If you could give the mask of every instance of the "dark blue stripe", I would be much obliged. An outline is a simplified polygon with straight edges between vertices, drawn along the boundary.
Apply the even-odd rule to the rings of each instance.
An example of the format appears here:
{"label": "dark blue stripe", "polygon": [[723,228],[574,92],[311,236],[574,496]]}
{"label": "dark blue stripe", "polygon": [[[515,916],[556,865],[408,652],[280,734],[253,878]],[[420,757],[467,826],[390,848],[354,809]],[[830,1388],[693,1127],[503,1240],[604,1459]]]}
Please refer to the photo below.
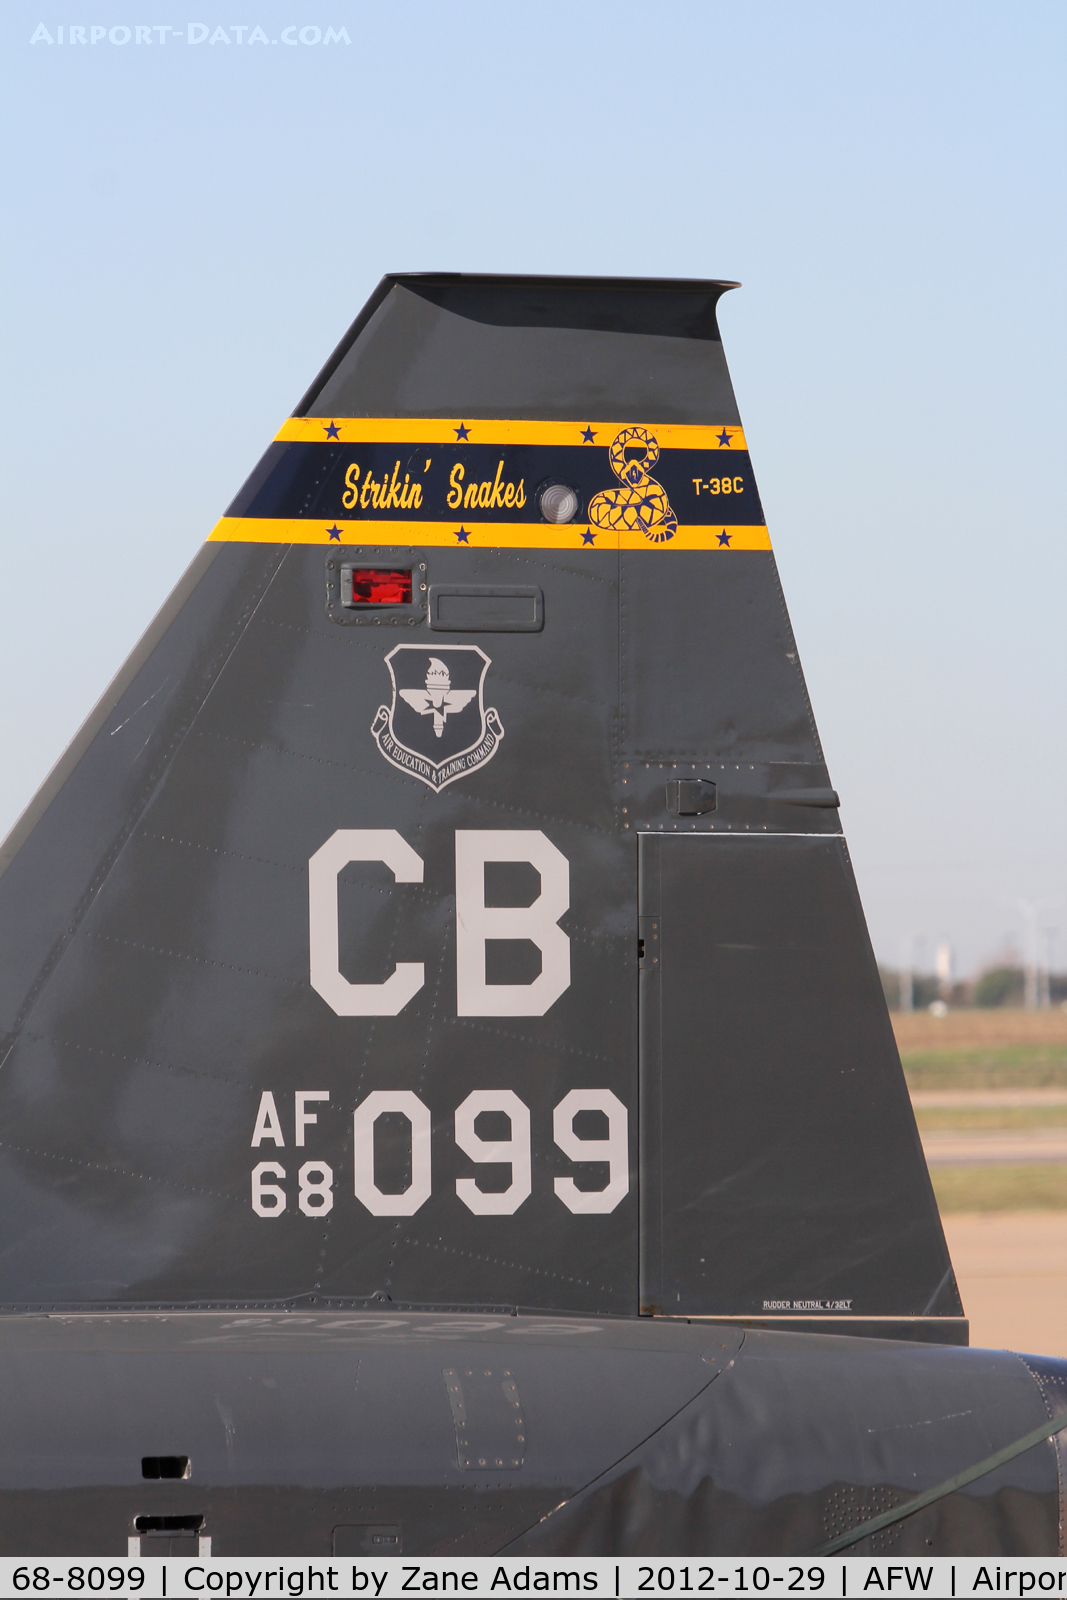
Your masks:
{"label": "dark blue stripe", "polygon": [[[602,447],[366,444],[348,445],[297,442],[272,445],[225,514],[236,517],[453,521],[464,518],[508,522],[541,522],[537,492],[548,481],[569,483],[579,494],[579,521],[585,516],[590,498],[602,491],[621,487]],[[665,450],[650,474],[665,490],[679,523],[762,525],[764,517],[747,450]],[[498,463],[503,463],[500,481],[521,484],[526,503],[521,507],[449,507],[450,477],[457,463],[464,467],[463,486],[496,480]],[[345,505],[346,475],[353,463],[359,465],[358,494],[371,476],[375,482],[419,484],[422,504],[405,508],[368,504]],[[721,492],[721,482],[730,479],[730,493]],[[702,483],[698,494],[693,479]]]}

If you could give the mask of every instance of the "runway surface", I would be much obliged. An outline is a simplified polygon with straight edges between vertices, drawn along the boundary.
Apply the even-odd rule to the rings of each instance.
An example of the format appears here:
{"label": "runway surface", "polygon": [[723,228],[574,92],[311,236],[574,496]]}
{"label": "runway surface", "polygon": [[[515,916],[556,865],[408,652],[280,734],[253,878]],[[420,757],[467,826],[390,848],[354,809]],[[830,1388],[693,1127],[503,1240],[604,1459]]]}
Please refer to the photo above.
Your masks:
{"label": "runway surface", "polygon": [[1035,1212],[944,1214],[943,1223],[966,1314],[970,1319],[970,1345],[1067,1357],[1067,1212]]}
{"label": "runway surface", "polygon": [[1035,1012],[1009,1009],[954,1011],[940,1019],[926,1012],[892,1016],[925,1151],[940,1199],[944,1229],[971,1328],[971,1344],[1067,1357],[1067,1070],[1067,1010],[1057,1007]]}
{"label": "runway surface", "polygon": [[1067,1162],[1067,1127],[987,1132],[921,1132],[921,1138],[928,1165],[964,1165],[995,1162]]}

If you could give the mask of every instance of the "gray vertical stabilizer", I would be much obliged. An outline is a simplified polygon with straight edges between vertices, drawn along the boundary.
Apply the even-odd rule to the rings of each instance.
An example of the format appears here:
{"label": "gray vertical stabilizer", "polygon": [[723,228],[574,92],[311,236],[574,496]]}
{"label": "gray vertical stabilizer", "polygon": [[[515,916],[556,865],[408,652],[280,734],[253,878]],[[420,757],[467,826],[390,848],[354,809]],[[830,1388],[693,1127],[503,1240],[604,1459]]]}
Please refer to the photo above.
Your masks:
{"label": "gray vertical stabilizer", "polygon": [[715,323],[722,283],[424,276],[387,278],[236,498],[180,587],[4,846],[0,861],[0,1301],[6,1306],[375,1305],[717,1317],[965,1339],[960,1305]]}

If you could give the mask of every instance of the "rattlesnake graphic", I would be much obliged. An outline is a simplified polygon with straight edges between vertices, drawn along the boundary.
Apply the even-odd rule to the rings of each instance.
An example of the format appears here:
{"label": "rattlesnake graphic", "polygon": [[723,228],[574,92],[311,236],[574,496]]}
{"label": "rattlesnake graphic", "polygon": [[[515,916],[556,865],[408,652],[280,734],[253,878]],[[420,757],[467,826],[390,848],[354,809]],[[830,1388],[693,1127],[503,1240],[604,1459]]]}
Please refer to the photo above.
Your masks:
{"label": "rattlesnake graphic", "polygon": [[[657,439],[645,429],[634,427],[621,430],[609,448],[609,459],[612,469],[622,486],[601,492],[591,500],[588,510],[588,520],[599,528],[620,531],[641,532],[652,542],[662,543],[672,539],[677,529],[677,521],[664,488],[649,475],[660,454]],[[627,447],[643,447],[645,453],[638,459],[626,460]]]}

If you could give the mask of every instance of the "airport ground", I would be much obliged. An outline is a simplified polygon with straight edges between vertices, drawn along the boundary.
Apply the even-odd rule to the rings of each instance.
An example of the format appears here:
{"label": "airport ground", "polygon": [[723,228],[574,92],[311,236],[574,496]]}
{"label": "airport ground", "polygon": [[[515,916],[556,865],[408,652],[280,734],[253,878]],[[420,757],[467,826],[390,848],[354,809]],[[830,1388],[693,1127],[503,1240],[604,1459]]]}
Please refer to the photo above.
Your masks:
{"label": "airport ground", "polygon": [[971,1344],[1067,1356],[1067,1013],[1059,1008],[1035,1012],[1001,1009],[955,1011],[940,1019],[925,1012],[893,1015],[894,1026],[967,1315],[971,1323]]}

